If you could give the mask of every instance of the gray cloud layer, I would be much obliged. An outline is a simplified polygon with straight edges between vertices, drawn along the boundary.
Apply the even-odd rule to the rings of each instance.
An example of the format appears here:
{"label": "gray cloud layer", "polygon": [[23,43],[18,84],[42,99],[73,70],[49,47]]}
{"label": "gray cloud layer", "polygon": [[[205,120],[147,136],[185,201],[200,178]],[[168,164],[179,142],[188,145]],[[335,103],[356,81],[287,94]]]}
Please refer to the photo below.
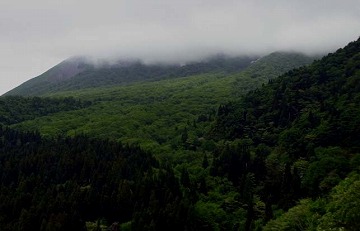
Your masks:
{"label": "gray cloud layer", "polygon": [[360,29],[360,0],[320,0],[316,1],[302,0],[221,0],[116,0],[99,1],[71,0],[54,1],[44,0],[21,1],[11,0],[2,0],[0,4],[0,75],[1,79],[0,94],[37,75],[38,75],[67,57],[80,54],[89,54],[101,57],[114,56],[141,58],[147,61],[186,61],[220,52],[231,54],[262,54],[277,50],[296,50],[309,53],[328,52],[345,45],[349,42],[358,38]]}

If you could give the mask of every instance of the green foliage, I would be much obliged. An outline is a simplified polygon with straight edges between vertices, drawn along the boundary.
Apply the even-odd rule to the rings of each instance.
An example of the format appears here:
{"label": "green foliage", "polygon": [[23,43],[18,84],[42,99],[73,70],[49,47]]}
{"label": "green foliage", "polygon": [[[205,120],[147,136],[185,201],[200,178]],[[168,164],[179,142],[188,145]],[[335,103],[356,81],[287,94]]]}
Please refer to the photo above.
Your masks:
{"label": "green foliage", "polygon": [[216,231],[223,230],[222,228],[221,230],[220,224],[228,219],[226,216],[226,212],[216,203],[199,201],[195,206],[194,213],[194,218],[198,224],[199,225],[198,230],[212,230]]}
{"label": "green foliage", "polygon": [[315,158],[311,162],[309,166],[303,179],[303,184],[310,192],[313,196],[322,192],[327,192],[340,182],[340,180],[346,176],[346,173],[348,173],[350,168],[348,163],[348,159],[345,157],[344,150],[338,147],[331,147],[327,148],[317,148],[315,151]]}
{"label": "green foliage", "polygon": [[360,174],[353,173],[333,189],[330,195],[329,202],[326,206],[326,212],[320,220],[320,225],[321,230],[334,230],[338,229],[353,230],[358,230],[360,223]]}
{"label": "green foliage", "polygon": [[[204,134],[204,125],[210,121],[198,121],[198,114],[206,115],[206,118],[214,117],[215,105],[219,102],[226,100],[230,90],[232,79],[221,75],[205,75],[158,82],[139,84],[130,86],[96,90],[67,93],[85,99],[95,101],[92,106],[81,110],[69,112],[61,112],[51,116],[39,118],[15,126],[27,130],[39,130],[42,134],[52,136],[60,134],[72,135],[82,133],[97,137],[106,138],[147,145],[151,148],[158,146],[166,142],[175,146],[184,146],[181,142],[181,132],[188,129],[189,146]],[[194,120],[198,128],[193,128]]]}
{"label": "green foliage", "polygon": [[[351,43],[346,47],[315,62],[310,66],[292,70],[276,79],[272,80],[262,88],[249,92],[243,99],[220,106],[211,133],[211,137],[220,143],[230,143],[239,140],[250,140],[249,153],[258,153],[247,161],[241,159],[242,152],[226,145],[213,152],[214,160],[213,174],[226,177],[236,185],[240,185],[240,189],[245,189],[238,183],[243,173],[244,163],[247,168],[245,174],[254,174],[256,185],[260,186],[254,192],[265,204],[265,221],[271,219],[276,214],[274,208],[290,211],[275,224],[269,223],[273,230],[301,230],[317,226],[312,221],[311,202],[305,202],[291,209],[300,199],[308,197],[324,197],[353,170],[358,170],[359,134],[360,115],[359,104],[360,95],[359,88],[353,86],[359,79],[358,65],[360,48],[360,40]],[[263,156],[261,147],[269,147]],[[296,216],[302,221],[298,224],[295,220]]]}
{"label": "green foliage", "polygon": [[0,97],[0,124],[7,125],[15,124],[23,121],[35,119],[35,118],[52,114],[62,111],[69,111],[81,109],[87,107],[91,105],[91,101],[81,101],[76,99],[72,97],[58,98],[51,98],[29,97],[28,98],[16,96],[8,96],[6,97]]}
{"label": "green foliage", "polygon": [[[321,60],[314,62],[310,67],[295,69],[272,81],[262,89],[253,91],[245,96],[245,98],[241,103],[224,105],[229,112],[219,117],[215,129],[216,134],[225,131],[222,138],[236,138],[248,136],[258,143],[264,142],[273,145],[274,135],[278,135],[283,131],[291,126],[291,133],[295,136],[299,136],[299,144],[312,142],[316,145],[326,146],[333,142],[337,143],[341,142],[349,144],[348,139],[355,140],[351,137],[357,136],[357,130],[348,130],[349,126],[354,128],[359,121],[359,111],[355,104],[359,102],[358,92],[349,86],[359,76],[355,71],[353,76],[346,76],[347,70],[353,64],[353,60],[357,53],[356,49],[357,43],[351,43],[347,47],[325,57]],[[308,151],[298,149],[292,150],[299,153]],[[343,138],[338,140],[334,133]],[[270,134],[274,134],[271,138]]]}
{"label": "green foliage", "polygon": [[320,216],[313,212],[313,203],[310,199],[304,199],[299,202],[299,204],[290,209],[284,214],[275,220],[271,220],[271,221],[267,223],[263,230],[266,231],[281,231],[290,230],[297,231],[312,230],[316,230],[317,223]]}
{"label": "green foliage", "polygon": [[303,199],[295,206],[275,219],[268,222],[264,228],[263,231],[274,230],[330,230],[358,230],[360,217],[359,218],[360,206],[359,196],[360,188],[360,174],[353,172],[330,191],[329,197],[315,200],[307,199]]}
{"label": "green foliage", "polygon": [[253,62],[253,65],[251,65],[241,73],[241,77],[238,77],[236,82],[234,84],[233,90],[238,96],[242,96],[244,92],[251,90],[255,90],[258,86],[279,76],[292,69],[307,65],[311,63],[314,59],[314,57],[309,57],[299,53],[281,52],[274,52]]}
{"label": "green foliage", "polygon": [[[177,179],[169,166],[162,166],[149,154],[136,147],[131,147],[106,140],[89,139],[83,136],[76,136],[72,138],[58,138],[44,139],[35,133],[23,133],[6,128],[0,127],[0,177],[1,181],[0,190],[0,226],[2,230],[86,230],[85,221],[95,221],[101,219],[108,221],[107,226],[115,226],[132,220],[135,225],[133,230],[148,230],[145,226],[155,213],[158,219],[152,221],[152,226],[157,230],[177,224],[178,230],[183,230],[188,211],[188,202],[183,198]],[[103,222],[95,228],[103,227]],[[94,227],[88,222],[88,227]]]}
{"label": "green foliage", "polygon": [[[181,149],[197,151],[198,150],[210,151],[214,149],[214,142],[205,138],[211,123],[215,117],[216,109],[220,103],[236,98],[239,93],[243,94],[247,91],[259,86],[268,80],[265,76],[272,75],[277,68],[270,68],[258,74],[257,78],[250,77],[252,70],[259,70],[258,65],[262,66],[264,62],[260,60],[251,65],[244,75],[242,72],[234,74],[209,74],[145,83],[134,84],[120,87],[97,88],[80,90],[69,92],[60,92],[52,96],[60,97],[71,96],[85,100],[94,101],[91,106],[80,110],[72,111],[64,111],[48,116],[43,116],[12,126],[24,130],[38,130],[43,135],[48,136],[86,134],[95,137],[117,140],[127,143],[139,145],[146,150],[151,150],[159,156],[163,156]],[[219,57],[210,61],[205,65],[212,65],[230,73],[245,66],[234,67],[243,59],[230,61]],[[241,84],[245,88],[233,95],[233,88],[235,81],[246,78],[250,79],[248,84]],[[302,55],[302,59],[291,61],[295,65],[302,65],[308,58]],[[273,65],[271,61],[274,55],[263,58],[269,66]],[[281,54],[282,59],[291,60],[293,54]],[[287,64],[281,70],[286,70],[291,67]],[[222,68],[228,64],[229,68]],[[282,66],[277,63],[278,67]]]}
{"label": "green foliage", "polygon": [[242,205],[238,199],[239,195],[236,191],[236,189],[230,182],[225,179],[222,179],[218,177],[211,178],[207,178],[209,190],[208,195],[202,194],[194,206],[194,209],[190,217],[190,222],[192,230],[238,230],[239,228],[244,226],[246,218],[246,206]]}

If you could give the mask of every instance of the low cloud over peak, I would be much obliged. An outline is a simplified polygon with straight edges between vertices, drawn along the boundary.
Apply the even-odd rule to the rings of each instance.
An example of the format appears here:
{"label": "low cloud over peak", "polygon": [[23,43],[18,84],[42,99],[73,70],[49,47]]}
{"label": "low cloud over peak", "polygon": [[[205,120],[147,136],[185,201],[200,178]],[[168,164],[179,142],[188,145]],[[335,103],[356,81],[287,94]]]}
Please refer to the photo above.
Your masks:
{"label": "low cloud over peak", "polygon": [[35,0],[28,3],[6,0],[0,3],[0,28],[2,35],[0,39],[1,59],[0,75],[4,82],[2,92],[44,71],[69,56],[78,55],[140,59],[146,62],[185,62],[220,53],[232,55],[259,55],[278,50],[288,50],[299,51],[313,54],[330,52],[345,45],[359,36],[360,20],[360,2],[353,0],[340,1],[336,0],[318,1],[301,0],[289,1],[281,0],[277,1],[245,0],[237,1],[231,0],[217,1],[213,0],[151,1],[130,0],[118,1],[111,0],[105,1],[65,0],[58,3],[44,0]]}

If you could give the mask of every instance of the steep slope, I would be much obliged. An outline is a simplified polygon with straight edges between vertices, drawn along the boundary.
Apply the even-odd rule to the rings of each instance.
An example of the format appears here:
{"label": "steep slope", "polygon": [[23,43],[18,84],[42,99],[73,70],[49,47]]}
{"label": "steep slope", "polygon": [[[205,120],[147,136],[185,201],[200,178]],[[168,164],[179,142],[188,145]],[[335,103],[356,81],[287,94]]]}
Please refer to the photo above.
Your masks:
{"label": "steep slope", "polygon": [[109,62],[105,60],[95,61],[82,57],[77,57],[66,60],[43,74],[35,78],[28,81],[5,94],[6,95],[38,96],[62,91],[73,90],[106,86],[124,85],[135,82],[150,81],[188,76],[202,73],[221,72],[230,73],[240,71],[249,65],[251,61],[257,58],[245,56],[241,57],[228,57],[219,55],[212,57],[200,62],[189,63],[185,65],[174,65],[156,64],[146,65],[139,61],[124,61],[122,60]]}
{"label": "steep slope", "polygon": [[[324,230],[356,230],[359,226],[359,217],[356,211],[360,210],[359,205],[349,201],[356,201],[358,184],[360,140],[360,108],[360,43],[360,39],[308,66],[293,70],[274,80],[262,88],[248,93],[241,101],[220,106],[211,136],[222,144],[213,153],[214,158],[211,170],[212,175],[226,177],[243,192],[243,196],[248,199],[242,207],[247,209],[246,227],[277,217],[285,210],[289,211],[268,224],[265,230],[316,230],[320,227]],[[293,207],[300,199],[304,199],[297,206]],[[348,175],[351,179],[345,179]]]}
{"label": "steep slope", "polygon": [[86,64],[88,63],[85,58],[81,57],[74,57],[68,59],[64,61],[52,68],[47,71],[41,75],[30,80],[24,83],[3,95],[17,95],[21,96],[40,95],[45,92],[52,91],[58,87],[62,82],[67,81],[77,75],[87,70],[90,70],[94,68],[92,64]]}

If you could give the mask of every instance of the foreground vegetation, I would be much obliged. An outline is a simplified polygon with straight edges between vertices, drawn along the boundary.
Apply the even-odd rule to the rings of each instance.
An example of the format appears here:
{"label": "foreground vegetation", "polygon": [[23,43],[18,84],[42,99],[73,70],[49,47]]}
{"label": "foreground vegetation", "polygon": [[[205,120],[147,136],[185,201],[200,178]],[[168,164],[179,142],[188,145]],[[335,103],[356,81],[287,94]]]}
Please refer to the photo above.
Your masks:
{"label": "foreground vegetation", "polygon": [[184,204],[179,184],[171,168],[161,165],[149,154],[136,147],[126,146],[106,140],[95,140],[80,136],[69,138],[44,139],[35,133],[23,133],[0,127],[0,177],[1,181],[0,192],[0,222],[1,230],[86,230],[85,220],[97,220],[110,226],[114,220],[122,223],[133,222],[132,229],[137,230],[150,229],[171,229],[174,224],[178,224],[177,230],[183,230],[184,224],[182,213],[186,213],[188,205]]}
{"label": "foreground vegetation", "polygon": [[[315,62],[310,66],[291,71],[258,90],[252,91],[240,102],[227,104],[220,107],[212,135],[216,140],[222,140],[226,144],[214,152],[214,159],[211,172],[215,175],[227,177],[241,191],[246,189],[247,182],[251,181],[247,203],[247,221],[253,225],[274,219],[265,226],[265,230],[315,230],[321,227],[326,230],[338,229],[355,230],[359,227],[357,199],[350,203],[349,199],[358,196],[355,192],[358,183],[359,159],[359,138],[360,111],[358,107],[360,96],[359,88],[360,74],[360,40],[350,44],[346,47]],[[289,211],[282,215],[283,211]]]}

